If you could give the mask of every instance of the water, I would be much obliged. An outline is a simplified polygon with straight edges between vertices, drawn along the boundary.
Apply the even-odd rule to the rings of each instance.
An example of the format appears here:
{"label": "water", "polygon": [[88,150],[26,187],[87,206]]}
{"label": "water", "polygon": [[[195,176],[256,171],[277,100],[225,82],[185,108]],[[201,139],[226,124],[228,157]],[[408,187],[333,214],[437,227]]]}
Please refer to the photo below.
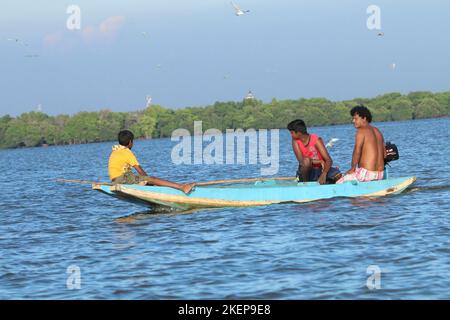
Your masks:
{"label": "water", "polygon": [[[450,239],[449,118],[445,119],[384,123],[376,124],[383,132],[386,139],[397,143],[401,159],[392,163],[391,176],[417,176],[417,182],[403,194],[376,199],[335,199],[304,204],[283,204],[264,207],[204,210],[182,213],[156,213],[141,207],[116,200],[91,190],[88,185],[54,183],[55,178],[98,180],[107,180],[107,161],[112,143],[0,151],[0,169],[3,175],[0,185],[2,190],[0,224],[0,299],[11,299],[322,299],[450,299]],[[135,141],[134,151],[149,174],[177,181],[203,181],[260,176],[260,166],[173,165],[170,158],[171,150],[175,143],[168,139]],[[311,128],[327,141],[334,137],[340,139],[330,151],[335,163],[345,170],[349,168],[355,130],[351,125]],[[288,131],[281,131],[280,136],[280,176],[292,176],[296,169],[296,161],[291,149]],[[379,289],[369,290],[367,267],[376,265],[381,271]],[[80,289],[70,289],[74,278],[66,272],[69,266],[80,267]]]}

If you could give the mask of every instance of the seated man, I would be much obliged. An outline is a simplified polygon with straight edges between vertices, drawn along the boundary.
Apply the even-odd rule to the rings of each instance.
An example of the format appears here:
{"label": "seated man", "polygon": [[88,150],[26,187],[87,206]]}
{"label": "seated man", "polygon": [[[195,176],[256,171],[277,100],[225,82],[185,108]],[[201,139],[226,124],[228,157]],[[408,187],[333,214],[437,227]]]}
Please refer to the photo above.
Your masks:
{"label": "seated man", "polygon": [[332,160],[321,138],[314,134],[308,134],[306,126],[303,120],[298,119],[289,123],[287,127],[291,134],[292,140],[292,146],[295,154],[299,162],[299,167],[297,173],[298,181],[317,181],[321,184],[330,183],[334,183],[342,176],[339,169],[332,167]]}
{"label": "seated man", "polygon": [[[109,176],[113,184],[138,184],[143,185],[147,184],[174,188],[182,191],[185,193],[189,193],[196,183],[186,184],[180,184],[148,176],[138,162],[132,151],[134,137],[133,133],[127,130],[122,130],[118,135],[119,145],[114,145],[109,160],[108,168],[109,170]],[[131,170],[133,168],[138,172],[139,176],[134,175]]]}
{"label": "seated man", "polygon": [[354,126],[357,130],[355,140],[355,144],[352,157],[351,169],[336,183],[341,183],[348,181],[356,180],[361,182],[377,180],[382,180],[384,176],[384,167],[385,149],[383,136],[377,128],[370,125],[372,118],[370,111],[366,107],[361,105],[353,108],[350,112]]}

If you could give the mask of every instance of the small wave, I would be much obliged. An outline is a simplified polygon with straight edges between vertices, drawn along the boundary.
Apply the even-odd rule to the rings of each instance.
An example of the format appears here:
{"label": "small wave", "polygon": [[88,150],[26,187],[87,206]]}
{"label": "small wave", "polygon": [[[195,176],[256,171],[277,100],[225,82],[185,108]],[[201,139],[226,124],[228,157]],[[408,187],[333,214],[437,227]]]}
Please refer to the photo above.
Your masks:
{"label": "small wave", "polygon": [[441,191],[450,189],[450,185],[442,185],[440,186],[419,186],[411,187],[405,190],[406,193],[416,192],[420,192],[422,191],[426,192],[433,191]]}
{"label": "small wave", "polygon": [[187,210],[183,211],[170,208],[159,207],[154,209],[138,212],[133,214],[121,217],[114,219],[115,222],[122,223],[134,223],[140,220],[146,219],[151,217],[160,216],[172,216],[184,214],[190,214],[201,211],[214,209],[213,208],[209,209],[210,208],[202,209],[195,209]]}

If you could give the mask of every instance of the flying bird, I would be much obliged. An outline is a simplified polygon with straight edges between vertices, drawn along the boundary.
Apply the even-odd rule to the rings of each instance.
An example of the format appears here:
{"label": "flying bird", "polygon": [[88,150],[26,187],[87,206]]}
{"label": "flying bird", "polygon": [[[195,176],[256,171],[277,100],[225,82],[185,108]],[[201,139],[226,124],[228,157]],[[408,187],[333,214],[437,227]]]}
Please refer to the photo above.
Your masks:
{"label": "flying bird", "polygon": [[329,148],[333,147],[334,143],[338,141],[340,139],[336,138],[332,138],[326,145],[327,148]]}
{"label": "flying bird", "polygon": [[232,2],[230,2],[233,7],[234,7],[236,16],[240,16],[245,14],[246,13],[250,12],[250,10],[243,10],[236,4]]}
{"label": "flying bird", "polygon": [[391,63],[393,64],[390,64],[390,67],[393,71],[396,67],[396,64],[395,63]]}
{"label": "flying bird", "polygon": [[376,35],[380,36],[384,36],[384,32],[380,32]]}
{"label": "flying bird", "polygon": [[7,38],[7,41],[12,41],[18,44],[22,45],[26,47],[28,46],[28,44],[17,38]]}
{"label": "flying bird", "polygon": [[147,104],[146,105],[147,107],[151,106],[152,101],[152,97],[148,95],[146,97]]}

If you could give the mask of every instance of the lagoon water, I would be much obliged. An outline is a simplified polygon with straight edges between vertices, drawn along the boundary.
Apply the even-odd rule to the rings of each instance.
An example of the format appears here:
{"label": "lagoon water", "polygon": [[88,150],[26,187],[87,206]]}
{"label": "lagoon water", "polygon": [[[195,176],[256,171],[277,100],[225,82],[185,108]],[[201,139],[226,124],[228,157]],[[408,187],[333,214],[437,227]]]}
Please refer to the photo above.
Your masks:
{"label": "lagoon water", "polygon": [[[377,123],[386,138],[399,146],[400,160],[392,163],[391,176],[417,176],[417,182],[402,194],[378,199],[335,199],[304,204],[284,204],[252,208],[214,209],[183,213],[161,213],[113,199],[90,189],[89,185],[55,183],[57,178],[107,181],[107,161],[112,143],[35,148],[0,151],[1,190],[0,241],[0,299],[450,299],[450,118],[414,121]],[[133,149],[147,173],[177,181],[205,181],[260,176],[260,165],[173,165],[170,152],[176,143],[169,139],[137,140]],[[341,139],[329,150],[334,162],[344,170],[349,169],[355,129],[350,125],[310,128],[327,141],[332,138]],[[277,176],[295,175],[296,161],[291,149],[289,133],[284,129],[280,133],[280,168]],[[373,270],[380,270],[378,278],[373,275]]]}

